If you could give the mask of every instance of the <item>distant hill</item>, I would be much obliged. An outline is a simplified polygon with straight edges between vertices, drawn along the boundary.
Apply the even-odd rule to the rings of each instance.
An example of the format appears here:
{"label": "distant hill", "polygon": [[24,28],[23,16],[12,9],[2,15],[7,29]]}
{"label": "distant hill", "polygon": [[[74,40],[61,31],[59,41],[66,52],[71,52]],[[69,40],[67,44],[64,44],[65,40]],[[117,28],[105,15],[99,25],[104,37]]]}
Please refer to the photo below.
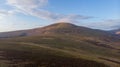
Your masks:
{"label": "distant hill", "polygon": [[112,33],[120,35],[120,29],[117,29],[109,31],[112,32]]}
{"label": "distant hill", "polygon": [[43,35],[52,35],[57,34],[72,35],[86,36],[91,37],[89,36],[93,37],[97,37],[102,38],[103,37],[104,39],[104,35],[106,37],[111,37],[114,35],[106,31],[94,29],[87,28],[85,27],[79,26],[69,23],[57,23],[55,24],[54,24],[40,28],[32,29],[28,30],[24,30],[18,31],[8,32],[0,33],[0,38],[3,38],[16,37],[30,36]]}

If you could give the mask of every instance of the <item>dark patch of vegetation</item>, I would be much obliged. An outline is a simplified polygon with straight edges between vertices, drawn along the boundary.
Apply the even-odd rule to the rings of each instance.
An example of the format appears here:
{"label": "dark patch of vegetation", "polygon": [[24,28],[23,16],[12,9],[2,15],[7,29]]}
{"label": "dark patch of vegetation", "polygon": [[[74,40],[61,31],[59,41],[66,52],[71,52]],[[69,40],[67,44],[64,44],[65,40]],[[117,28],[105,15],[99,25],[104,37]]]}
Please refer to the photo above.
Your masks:
{"label": "dark patch of vegetation", "polygon": [[85,41],[94,45],[102,47],[112,49],[116,49],[106,44],[100,42],[89,40],[87,40]]}
{"label": "dark patch of vegetation", "polygon": [[4,50],[5,53],[1,56],[3,56],[6,58],[3,60],[7,60],[11,62],[6,63],[4,63],[8,65],[8,67],[109,67],[105,65],[104,64],[93,61],[82,59],[78,58],[74,58],[59,56],[47,54],[41,53],[36,53],[24,52],[12,50],[7,51],[9,50]]}
{"label": "dark patch of vegetation", "polygon": [[99,57],[101,59],[106,60],[112,62],[119,64],[120,64],[120,62],[118,61],[113,60],[111,59]]}
{"label": "dark patch of vegetation", "polygon": [[18,36],[20,37],[27,36],[27,33],[23,33]]}

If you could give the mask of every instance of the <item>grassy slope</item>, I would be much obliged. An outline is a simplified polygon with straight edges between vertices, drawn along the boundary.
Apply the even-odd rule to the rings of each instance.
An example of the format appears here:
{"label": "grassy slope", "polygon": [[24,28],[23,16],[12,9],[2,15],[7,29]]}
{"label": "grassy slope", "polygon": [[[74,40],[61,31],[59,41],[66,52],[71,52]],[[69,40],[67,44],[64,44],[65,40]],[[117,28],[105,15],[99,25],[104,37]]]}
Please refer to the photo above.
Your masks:
{"label": "grassy slope", "polygon": [[[0,67],[6,67],[5,65],[7,64],[11,65],[9,64],[16,64],[16,66],[18,66],[23,65],[20,67],[29,67],[29,65],[33,65],[33,67],[39,67],[37,66],[43,67],[41,66],[48,67],[73,67],[73,66],[76,67],[108,67],[104,65],[104,64],[93,61],[92,61],[85,59],[78,58],[74,55],[70,53],[69,52],[69,51],[59,49],[55,48],[53,48],[45,46],[39,44],[38,46],[38,44],[28,43],[18,42],[20,43],[16,42],[8,42],[10,43],[6,42],[8,43],[3,42],[3,44],[1,41],[0,46],[0,50],[1,48],[0,52],[1,51],[3,51],[4,55],[0,55],[5,57],[3,58],[4,62],[2,61],[1,60],[1,65],[3,65],[3,66]],[[6,60],[7,62],[4,61]]]}
{"label": "grassy slope", "polygon": [[[119,62],[120,62],[120,55],[119,50],[114,49],[107,47],[100,46],[96,46],[96,43],[91,43],[86,41],[86,38],[80,37],[82,38],[76,39],[78,37],[62,36],[35,36],[31,37],[15,38],[9,40],[8,38],[7,42],[3,42],[6,40],[1,40],[0,45],[1,49],[3,49],[3,48],[8,50],[9,49],[25,52],[25,51],[27,52],[31,52],[36,54],[32,54],[32,55],[28,53],[30,57],[33,56],[32,60],[35,59],[40,59],[42,55],[42,59],[43,57],[48,58],[46,59],[56,56],[54,57],[59,57],[57,58],[53,58],[61,61],[67,61],[68,59],[70,60],[71,58],[80,58],[88,60],[93,60],[99,62],[104,63],[113,67],[118,67],[120,66],[119,63],[118,63],[111,61],[105,60],[108,59],[113,60]],[[66,60],[62,60],[58,58],[69,58]],[[73,61],[69,62],[69,63],[73,63],[71,62]],[[76,60],[80,61],[78,59]],[[81,65],[77,66],[79,67]],[[27,57],[28,59],[28,54]],[[89,63],[87,64],[89,65]],[[89,67],[91,66],[87,66]],[[92,67],[94,67],[93,65]],[[51,57],[48,57],[49,56]]]}

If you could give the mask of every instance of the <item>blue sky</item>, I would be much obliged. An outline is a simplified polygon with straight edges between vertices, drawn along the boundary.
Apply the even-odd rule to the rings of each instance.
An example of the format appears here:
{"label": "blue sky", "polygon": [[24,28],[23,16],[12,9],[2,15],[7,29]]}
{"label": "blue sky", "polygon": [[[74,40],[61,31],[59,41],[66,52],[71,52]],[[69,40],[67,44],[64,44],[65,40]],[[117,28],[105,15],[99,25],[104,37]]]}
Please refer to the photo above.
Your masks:
{"label": "blue sky", "polygon": [[80,26],[84,26],[97,29],[108,30],[119,28],[120,28],[120,13],[119,15],[120,9],[120,0],[0,0],[0,32],[11,31],[17,30],[28,29],[40,27],[55,23],[60,22],[68,22],[73,23]]}

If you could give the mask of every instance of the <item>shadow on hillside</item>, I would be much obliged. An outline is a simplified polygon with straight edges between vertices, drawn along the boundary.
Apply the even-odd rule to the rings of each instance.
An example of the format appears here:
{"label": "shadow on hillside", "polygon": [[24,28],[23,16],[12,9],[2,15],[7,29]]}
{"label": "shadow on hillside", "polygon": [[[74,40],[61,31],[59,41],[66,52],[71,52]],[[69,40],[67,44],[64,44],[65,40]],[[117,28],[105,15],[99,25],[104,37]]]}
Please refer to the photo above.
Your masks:
{"label": "shadow on hillside", "polygon": [[93,61],[85,60],[86,59],[81,59],[66,57],[59,56],[55,55],[43,54],[42,53],[38,54],[28,52],[14,51],[9,51],[11,50],[7,51],[2,51],[4,50],[0,51],[0,61],[3,61],[1,62],[0,63],[1,66],[0,67],[109,67],[105,65],[104,64]]}

